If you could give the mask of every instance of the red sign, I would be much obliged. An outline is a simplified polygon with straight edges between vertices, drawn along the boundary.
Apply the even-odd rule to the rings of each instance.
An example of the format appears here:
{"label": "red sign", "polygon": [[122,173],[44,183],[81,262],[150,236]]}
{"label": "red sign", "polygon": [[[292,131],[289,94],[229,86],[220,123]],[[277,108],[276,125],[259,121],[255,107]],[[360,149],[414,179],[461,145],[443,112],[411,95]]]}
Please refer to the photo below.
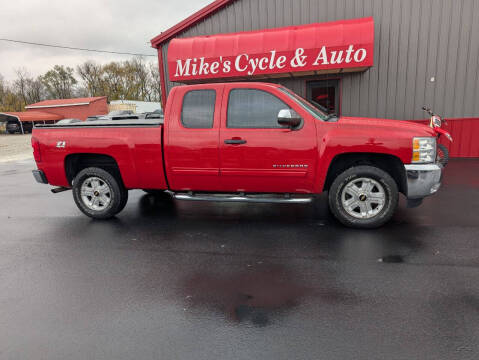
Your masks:
{"label": "red sign", "polygon": [[359,70],[373,65],[374,35],[374,24],[373,17],[288,27],[257,31],[186,38],[175,38],[170,42],[168,50],[168,65],[170,81],[184,82],[192,80],[219,78],[251,77],[271,74],[306,73],[324,70],[339,69]]}

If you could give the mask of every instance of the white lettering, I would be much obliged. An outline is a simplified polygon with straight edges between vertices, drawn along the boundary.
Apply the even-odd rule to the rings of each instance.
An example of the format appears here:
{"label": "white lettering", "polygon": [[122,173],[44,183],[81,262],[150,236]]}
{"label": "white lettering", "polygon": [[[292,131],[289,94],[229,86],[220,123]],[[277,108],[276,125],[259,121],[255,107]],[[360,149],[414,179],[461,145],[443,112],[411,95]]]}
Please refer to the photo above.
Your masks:
{"label": "white lettering", "polygon": [[246,66],[243,68],[240,67],[240,62],[242,57],[245,57],[245,59],[247,62],[249,58],[247,54],[242,54],[238,56],[237,55],[235,62],[235,69],[240,72],[243,72],[247,70],[247,66]]}
{"label": "white lettering", "polygon": [[[339,51],[332,51],[331,54],[331,64],[341,64],[343,61],[343,51],[341,50]],[[339,54],[338,55],[338,56],[335,55]]]}
{"label": "white lettering", "polygon": [[[365,59],[366,55],[366,50],[364,48],[360,48],[355,52],[354,57],[355,62],[361,62]],[[362,54],[361,57],[360,57],[357,55],[361,53]]]}
{"label": "white lettering", "polygon": [[220,65],[219,62],[215,61],[217,62],[213,62],[210,67],[210,71],[212,74],[216,74],[218,73],[219,65]]}
{"label": "white lettering", "polygon": [[195,75],[193,76],[197,75],[197,60],[195,57],[193,60],[192,67],[191,65],[192,69],[192,75]]}
{"label": "white lettering", "polygon": [[351,55],[354,50],[354,49],[353,45],[349,45],[348,49],[346,51],[346,57],[345,61],[346,63],[350,63],[352,60]]}
{"label": "white lettering", "polygon": [[268,58],[264,57],[265,58],[261,58],[261,60],[259,62],[258,66],[260,70],[265,70],[267,69],[267,65],[265,65],[265,63],[267,64],[268,62]]}
{"label": "white lettering", "polygon": [[[279,72],[288,65],[288,68],[302,68],[310,65],[306,51],[302,48],[297,48],[293,53],[289,52],[285,55],[280,55],[274,50],[262,57],[256,57],[253,55],[244,53],[236,56],[235,60],[223,60],[223,56],[219,56],[218,60],[211,60],[211,63],[203,57],[176,60],[176,68],[175,77],[204,76],[211,74],[227,74],[231,72],[233,66],[235,71],[239,73],[246,73],[251,76],[259,72]],[[364,48],[355,49],[353,44],[341,48],[343,49],[328,50],[326,46],[321,47],[312,66],[331,65],[335,65],[338,67],[343,64],[350,64],[351,62],[360,63],[366,59],[368,51]]]}
{"label": "white lettering", "polygon": [[271,52],[271,56],[269,62],[269,69],[273,70],[275,65],[275,61],[276,51],[274,50],[272,51]]}
{"label": "white lettering", "polygon": [[180,76],[188,76],[190,75],[189,70],[191,59],[187,59],[183,66],[182,60],[177,60],[177,64],[175,76],[177,77]]}
{"label": "white lettering", "polygon": [[276,62],[276,67],[280,69],[284,68],[285,66],[285,64],[284,64],[286,61],[286,56],[282,56],[278,57],[278,58]]}
{"label": "white lettering", "polygon": [[248,73],[248,75],[253,75],[258,65],[259,59],[257,58],[255,59],[250,59],[249,62],[251,70]]}
{"label": "white lettering", "polygon": [[223,72],[225,73],[229,73],[231,70],[231,61],[227,60],[226,60],[223,65]]}
{"label": "white lettering", "polygon": [[319,61],[321,60],[322,61],[321,64],[323,65],[327,65],[329,64],[328,57],[326,52],[326,48],[327,47],[323,46],[320,51],[318,55],[318,56],[313,64],[314,65],[316,66],[319,65]]}
{"label": "white lettering", "polygon": [[203,57],[201,58],[200,59],[200,64],[199,75],[208,75],[209,73],[208,69],[210,65],[206,62],[204,61],[204,57]]}
{"label": "white lettering", "polygon": [[292,68],[300,67],[304,67],[306,64],[306,60],[307,56],[303,55],[305,51],[304,50],[303,48],[297,48],[294,57],[291,62],[290,64]]}

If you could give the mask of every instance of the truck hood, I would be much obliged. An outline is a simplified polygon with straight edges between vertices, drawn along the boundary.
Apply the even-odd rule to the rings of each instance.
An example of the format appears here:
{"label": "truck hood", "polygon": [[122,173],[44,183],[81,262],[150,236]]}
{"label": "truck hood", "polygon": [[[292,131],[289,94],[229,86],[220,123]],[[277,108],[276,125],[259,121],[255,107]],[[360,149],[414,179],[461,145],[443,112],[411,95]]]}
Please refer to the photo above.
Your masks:
{"label": "truck hood", "polygon": [[339,123],[345,125],[350,125],[362,127],[368,127],[388,129],[392,132],[396,131],[409,132],[413,136],[436,136],[435,131],[428,126],[423,124],[415,123],[411,121],[396,120],[390,119],[373,118],[351,117],[340,117]]}

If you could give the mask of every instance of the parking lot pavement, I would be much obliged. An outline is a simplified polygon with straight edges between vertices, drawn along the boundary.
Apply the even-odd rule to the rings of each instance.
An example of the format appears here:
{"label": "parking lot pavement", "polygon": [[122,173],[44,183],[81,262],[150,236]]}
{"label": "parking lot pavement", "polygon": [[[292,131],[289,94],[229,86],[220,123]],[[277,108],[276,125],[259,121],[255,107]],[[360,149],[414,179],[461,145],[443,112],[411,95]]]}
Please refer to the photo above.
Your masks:
{"label": "parking lot pavement", "polygon": [[20,134],[0,134],[0,163],[14,161],[21,161],[33,158],[31,143],[31,135],[29,134],[24,135]]}
{"label": "parking lot pavement", "polygon": [[0,359],[320,359],[478,359],[479,353],[479,160],[454,160],[447,169],[443,189],[417,209],[406,209],[403,200],[392,222],[379,230],[359,231],[341,227],[329,216],[323,196],[313,205],[226,204],[174,202],[163,202],[140,191],[132,191],[126,210],[112,221],[95,221],[83,216],[75,206],[70,192],[51,195],[48,186],[36,184],[31,175],[32,161],[0,164]]}

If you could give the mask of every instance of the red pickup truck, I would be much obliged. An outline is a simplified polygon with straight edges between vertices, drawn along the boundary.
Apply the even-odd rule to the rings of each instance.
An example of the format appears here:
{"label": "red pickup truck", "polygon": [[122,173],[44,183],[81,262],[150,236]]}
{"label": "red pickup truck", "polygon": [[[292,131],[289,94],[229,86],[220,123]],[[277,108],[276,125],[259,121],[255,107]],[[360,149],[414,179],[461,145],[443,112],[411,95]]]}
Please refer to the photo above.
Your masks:
{"label": "red pickup truck", "polygon": [[103,219],[113,217],[125,207],[130,189],[165,191],[176,199],[187,200],[304,203],[312,201],[315,195],[328,190],[330,209],[337,219],[347,226],[369,228],[380,226],[390,219],[397,207],[399,192],[407,197],[409,206],[418,206],[423,198],[436,192],[440,186],[442,167],[436,164],[436,134],[430,127],[404,121],[330,116],[283,86],[266,83],[219,83],[174,87],[168,98],[164,119],[142,120],[109,120],[59,125],[36,126],[33,131],[32,144],[38,169],[33,171],[36,181],[57,186],[54,192],[72,188],[75,202],[81,211],[92,218]]}

